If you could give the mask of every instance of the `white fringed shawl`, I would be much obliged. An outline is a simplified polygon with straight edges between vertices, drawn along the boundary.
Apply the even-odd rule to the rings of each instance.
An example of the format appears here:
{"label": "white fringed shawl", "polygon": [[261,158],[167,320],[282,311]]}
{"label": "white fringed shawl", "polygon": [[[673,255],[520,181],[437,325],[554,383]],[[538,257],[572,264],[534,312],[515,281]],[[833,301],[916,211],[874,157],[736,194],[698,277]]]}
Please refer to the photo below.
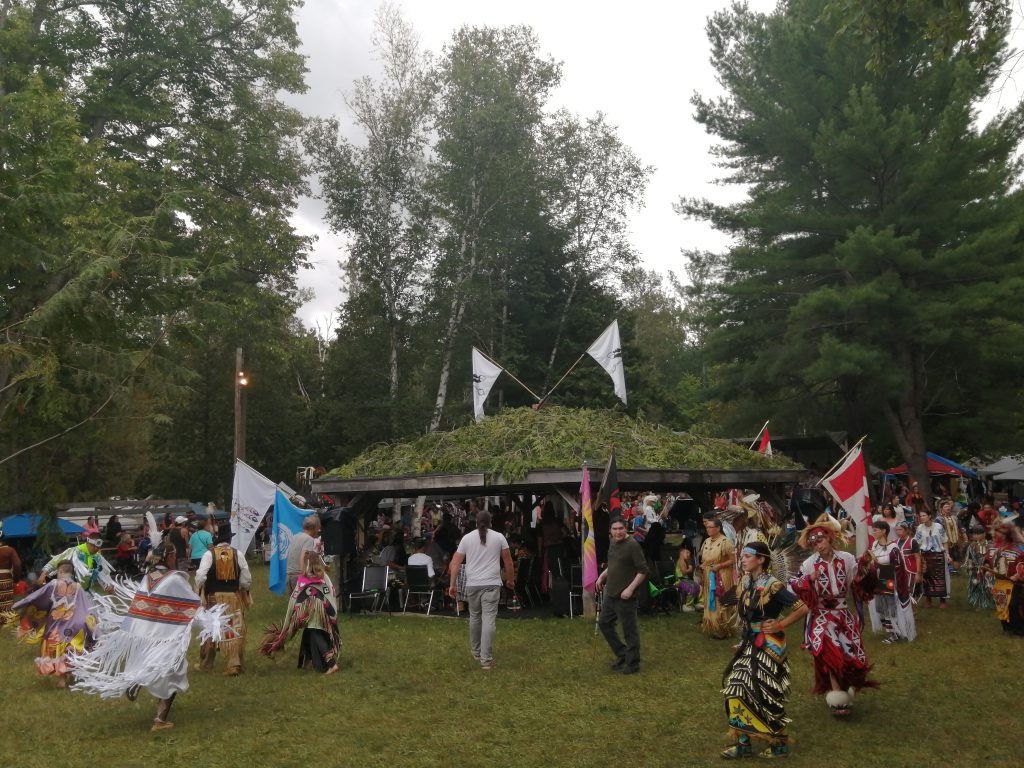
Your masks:
{"label": "white fringed shawl", "polygon": [[[160,700],[188,688],[186,656],[191,639],[191,628],[194,624],[200,628],[200,641],[221,639],[224,625],[223,606],[203,609],[184,572],[157,570],[143,578],[132,598],[131,603],[117,630],[103,635],[92,650],[75,658],[71,668],[76,679],[72,689],[111,698],[122,696],[131,686],[143,687]],[[119,599],[107,600],[105,622],[109,624],[112,613],[117,611]]]}

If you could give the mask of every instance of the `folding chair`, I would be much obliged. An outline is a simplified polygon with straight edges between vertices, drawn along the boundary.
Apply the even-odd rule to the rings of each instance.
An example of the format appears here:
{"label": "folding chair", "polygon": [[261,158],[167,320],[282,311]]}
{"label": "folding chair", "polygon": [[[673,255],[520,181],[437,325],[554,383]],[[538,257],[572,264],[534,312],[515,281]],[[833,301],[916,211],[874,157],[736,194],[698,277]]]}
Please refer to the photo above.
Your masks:
{"label": "folding chair", "polygon": [[518,558],[516,573],[516,577],[514,591],[521,603],[527,607],[531,607],[534,603],[534,595],[530,592],[535,589],[531,581],[533,576],[533,567],[534,559],[531,557]]}
{"label": "folding chair", "polygon": [[648,587],[651,599],[651,610],[669,613],[672,607],[679,604],[678,593],[676,588],[675,563],[670,560],[660,560],[655,563],[654,573],[648,583]]}
{"label": "folding chair", "polygon": [[361,591],[349,595],[350,610],[352,608],[354,599],[364,600],[370,599],[370,613],[377,613],[384,604],[388,604],[390,614],[389,589],[390,575],[388,566],[379,566],[372,565],[364,567]]}
{"label": "folding chair", "polygon": [[414,594],[421,596],[428,595],[428,603],[426,613],[429,617],[436,588],[428,573],[428,565],[413,565],[406,567],[405,574],[406,580],[405,599],[403,603],[403,614],[406,613],[410,596]]}

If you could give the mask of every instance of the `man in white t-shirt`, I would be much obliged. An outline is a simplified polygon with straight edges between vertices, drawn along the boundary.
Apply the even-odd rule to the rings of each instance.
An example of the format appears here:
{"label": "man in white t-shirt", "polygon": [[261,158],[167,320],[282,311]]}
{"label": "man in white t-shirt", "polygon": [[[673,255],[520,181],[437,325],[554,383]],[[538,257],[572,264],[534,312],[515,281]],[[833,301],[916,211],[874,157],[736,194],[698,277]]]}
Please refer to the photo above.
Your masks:
{"label": "man in white t-shirt", "polygon": [[423,538],[415,541],[416,552],[408,557],[407,565],[412,566],[416,566],[423,565],[427,566],[427,574],[432,581],[435,577],[435,571],[433,558],[426,552],[431,540]]}
{"label": "man in white t-shirt", "polygon": [[488,511],[480,510],[476,517],[477,530],[467,534],[462,538],[452,559],[449,570],[450,578],[449,597],[457,598],[457,581],[460,568],[465,564],[466,576],[466,590],[470,614],[469,628],[471,653],[479,662],[483,670],[493,670],[492,644],[496,626],[496,618],[502,583],[502,566],[505,572],[505,585],[510,589],[514,589],[514,568],[508,543],[504,536],[496,531],[490,530],[491,516]]}
{"label": "man in white t-shirt", "polygon": [[310,551],[318,551],[318,539],[321,529],[321,523],[318,515],[310,514],[303,521],[303,530],[299,533],[292,536],[287,552],[286,577],[286,585],[289,595],[293,591],[296,585],[298,576],[301,571],[305,552]]}

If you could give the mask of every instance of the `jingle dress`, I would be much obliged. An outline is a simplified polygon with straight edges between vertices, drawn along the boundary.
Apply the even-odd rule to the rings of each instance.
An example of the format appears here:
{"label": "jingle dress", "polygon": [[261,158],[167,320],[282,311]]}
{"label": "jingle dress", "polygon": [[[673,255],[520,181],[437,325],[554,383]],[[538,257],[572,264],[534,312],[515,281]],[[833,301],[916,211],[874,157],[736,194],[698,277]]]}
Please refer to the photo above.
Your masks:
{"label": "jingle dress", "polygon": [[785,584],[769,574],[764,573],[755,579],[745,574],[739,589],[738,613],[742,626],[741,644],[726,668],[723,677],[723,694],[727,719],[732,734],[766,740],[773,746],[784,744],[787,737],[786,728],[790,721],[785,714],[784,706],[790,683],[790,674],[785,634],[781,631],[769,633],[761,631],[761,623],[767,619],[777,619],[786,608],[798,604],[798,598]]}

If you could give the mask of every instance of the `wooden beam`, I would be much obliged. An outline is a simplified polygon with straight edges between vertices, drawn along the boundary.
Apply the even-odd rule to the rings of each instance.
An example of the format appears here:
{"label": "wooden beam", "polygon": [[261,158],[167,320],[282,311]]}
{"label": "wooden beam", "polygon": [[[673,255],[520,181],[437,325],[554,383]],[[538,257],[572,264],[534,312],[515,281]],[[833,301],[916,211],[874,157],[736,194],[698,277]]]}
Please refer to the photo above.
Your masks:
{"label": "wooden beam", "polygon": [[564,486],[555,486],[556,491],[575,513],[579,514],[580,510],[580,504],[573,494],[566,490]]}

